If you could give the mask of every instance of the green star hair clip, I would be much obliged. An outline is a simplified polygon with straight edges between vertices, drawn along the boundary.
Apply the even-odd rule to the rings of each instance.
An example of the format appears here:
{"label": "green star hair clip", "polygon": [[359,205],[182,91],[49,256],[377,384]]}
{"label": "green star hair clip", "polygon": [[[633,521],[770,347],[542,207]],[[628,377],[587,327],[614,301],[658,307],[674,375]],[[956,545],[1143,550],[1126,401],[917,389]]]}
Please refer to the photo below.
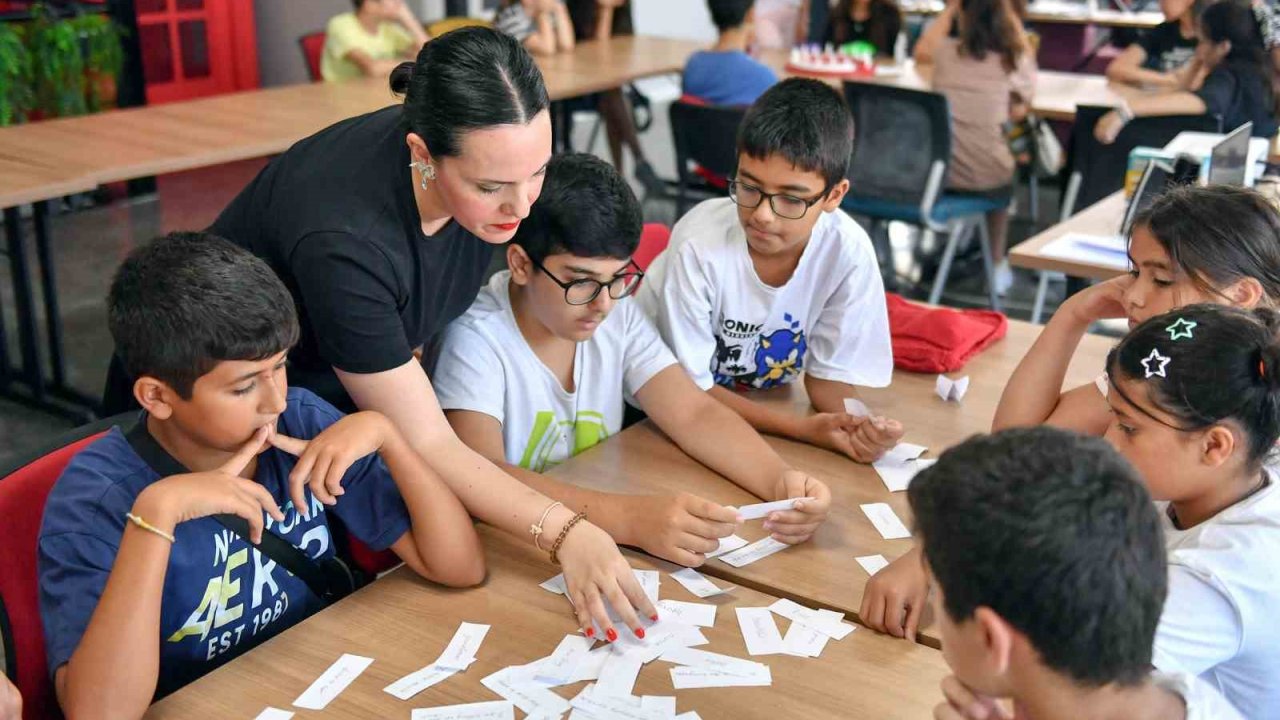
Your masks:
{"label": "green star hair clip", "polygon": [[1189,339],[1193,339],[1192,330],[1196,327],[1198,323],[1194,321],[1189,321],[1183,318],[1180,318],[1164,329],[1170,334],[1170,339],[1175,341],[1184,338]]}

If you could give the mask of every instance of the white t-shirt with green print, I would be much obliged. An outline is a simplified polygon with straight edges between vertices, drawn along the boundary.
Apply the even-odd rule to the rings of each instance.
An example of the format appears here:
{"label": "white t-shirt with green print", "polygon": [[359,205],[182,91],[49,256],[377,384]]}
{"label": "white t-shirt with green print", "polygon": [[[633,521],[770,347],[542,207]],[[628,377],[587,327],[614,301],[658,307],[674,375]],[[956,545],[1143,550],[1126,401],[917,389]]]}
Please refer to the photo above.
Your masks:
{"label": "white t-shirt with green print", "polygon": [[575,359],[575,392],[569,392],[533,352],[516,325],[508,294],[509,272],[503,270],[490,280],[467,312],[448,326],[432,382],[443,410],[469,410],[489,415],[501,422],[506,461],[539,472],[595,445],[621,429],[625,397],[631,398],[657,373],[677,362],[662,340],[653,324],[632,299],[620,300],[589,341],[578,344]]}

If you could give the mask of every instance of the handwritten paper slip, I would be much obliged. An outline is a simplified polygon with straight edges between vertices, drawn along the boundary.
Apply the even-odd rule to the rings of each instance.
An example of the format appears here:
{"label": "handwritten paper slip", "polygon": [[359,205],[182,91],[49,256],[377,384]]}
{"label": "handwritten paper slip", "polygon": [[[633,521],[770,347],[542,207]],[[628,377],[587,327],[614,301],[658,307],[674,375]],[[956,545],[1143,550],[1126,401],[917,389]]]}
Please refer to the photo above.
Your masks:
{"label": "handwritten paper slip", "polygon": [[900,443],[875,462],[873,466],[890,492],[905,491],[916,474],[925,468],[934,464],[936,460],[923,460],[918,458],[928,448],[910,443]]}
{"label": "handwritten paper slip", "polygon": [[538,663],[535,679],[557,685],[568,684],[577,671],[578,666],[587,659],[595,640],[577,635],[566,635],[550,656]]}
{"label": "handwritten paper slip", "polygon": [[691,568],[684,568],[675,572],[671,573],[671,577],[693,594],[701,598],[706,598],[727,593],[735,589],[735,585],[722,589],[715,585],[702,574]]}
{"label": "handwritten paper slip", "polygon": [[643,658],[635,654],[614,652],[608,656],[601,669],[593,693],[599,695],[628,696],[632,694],[632,690],[644,663]]}
{"label": "handwritten paper slip", "polygon": [[644,710],[658,713],[661,718],[674,718],[677,710],[677,699],[673,696],[647,696],[641,696],[641,702],[640,707]]}
{"label": "handwritten paper slip", "polygon": [[888,566],[890,562],[882,555],[877,554],[868,556],[861,556],[854,558],[869,575],[874,575],[880,570]]}
{"label": "handwritten paper slip", "polygon": [[659,658],[666,662],[691,667],[698,667],[717,671],[723,673],[751,676],[759,674],[761,668],[766,666],[761,663],[718,653],[699,650],[691,648],[678,648],[665,653]]}
{"label": "handwritten paper slip", "polygon": [[828,635],[816,628],[793,621],[783,639],[784,652],[797,656],[814,658],[819,657],[829,639]]}
{"label": "handwritten paper slip", "polygon": [[440,668],[434,665],[429,665],[402,678],[382,690],[387,693],[401,700],[408,700],[424,690],[437,684],[458,673],[458,670]]}
{"label": "handwritten paper slip", "polygon": [[846,413],[857,418],[869,417],[871,413],[868,407],[861,400],[854,398],[845,398],[843,402]]}
{"label": "handwritten paper slip", "polygon": [[773,619],[772,614],[768,608],[746,608],[740,607],[735,609],[740,627],[748,653],[754,655],[778,654],[784,652],[783,640]]}
{"label": "handwritten paper slip", "polygon": [[444,651],[433,665],[444,669],[463,670],[474,660],[481,644],[491,626],[486,625],[463,622]]}
{"label": "handwritten paper slip", "polygon": [[568,701],[532,679],[530,674],[536,671],[520,666],[516,666],[503,669],[482,679],[481,682],[485,687],[514,704],[530,716],[546,714],[562,715],[570,709]]}
{"label": "handwritten paper slip", "polygon": [[615,696],[603,694],[597,685],[589,685],[569,702],[575,711],[570,718],[587,718],[591,720],[666,720],[671,717],[659,709],[645,708],[641,699],[633,696]]}
{"label": "handwritten paper slip", "polygon": [[291,720],[294,716],[293,712],[282,710],[276,708],[268,707],[261,712],[254,720]]}
{"label": "handwritten paper slip", "polygon": [[727,537],[719,539],[719,545],[717,549],[705,555],[706,559],[712,559],[746,546],[749,542],[744,539],[734,534]]}
{"label": "handwritten paper slip", "polygon": [[653,570],[632,570],[638,582],[651,602],[656,603],[659,598],[660,576],[659,571]]}
{"label": "handwritten paper slip", "polygon": [[674,667],[670,671],[673,687],[678,690],[699,688],[726,687],[770,686],[772,682],[771,673],[768,666],[761,666],[761,670],[752,675],[740,675],[720,672],[710,668],[689,666]]}
{"label": "handwritten paper slip", "polygon": [[824,609],[817,610],[808,608],[788,599],[778,599],[768,609],[772,612],[790,620],[794,623],[799,623],[813,628],[837,640],[842,639],[855,630],[855,626],[843,621],[844,614]]}
{"label": "handwritten paper slip", "polygon": [[910,538],[910,532],[897,516],[889,505],[885,503],[872,503],[859,506],[884,539],[903,539]]}
{"label": "handwritten paper slip", "polygon": [[414,709],[411,716],[411,720],[514,720],[514,704],[508,701],[492,701],[421,709]]}
{"label": "handwritten paper slip", "polygon": [[717,605],[687,602],[667,599],[659,601],[655,606],[663,619],[669,619],[690,625],[702,627],[713,627],[715,623]]}
{"label": "handwritten paper slip", "polygon": [[696,711],[690,711],[679,715],[674,720],[702,720]]}
{"label": "handwritten paper slip", "polygon": [[765,518],[772,512],[793,510],[797,501],[802,500],[812,500],[812,497],[795,498],[743,506],[735,509],[743,520],[753,520]]}
{"label": "handwritten paper slip", "polygon": [[344,654],[334,663],[293,702],[294,707],[313,710],[322,710],[343,691],[366,669],[373,663],[374,659],[350,654]]}
{"label": "handwritten paper slip", "polygon": [[540,587],[550,592],[563,595],[567,595],[567,588],[563,574],[559,574],[540,584]]}
{"label": "handwritten paper slip", "polygon": [[723,562],[735,567],[742,567],[762,559],[785,549],[790,546],[771,537],[765,537],[738,550],[720,557]]}
{"label": "handwritten paper slip", "polygon": [[958,402],[962,400],[969,388],[970,380],[968,376],[953,380],[941,374],[937,376],[935,387],[935,393],[944,401],[951,401]]}

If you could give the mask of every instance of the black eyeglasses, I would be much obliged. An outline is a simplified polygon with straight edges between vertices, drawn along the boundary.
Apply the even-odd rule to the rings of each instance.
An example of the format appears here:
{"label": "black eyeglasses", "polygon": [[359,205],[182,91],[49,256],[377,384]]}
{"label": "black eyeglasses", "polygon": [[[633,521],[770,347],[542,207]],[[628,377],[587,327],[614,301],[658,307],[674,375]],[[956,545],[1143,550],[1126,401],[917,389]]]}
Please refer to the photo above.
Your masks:
{"label": "black eyeglasses", "polygon": [[[565,291],[565,299],[568,304],[576,306],[587,305],[594,301],[602,290],[608,288],[608,295],[615,300],[626,298],[636,292],[645,273],[631,260],[621,273],[617,274],[609,282],[602,282],[589,278],[583,278],[564,283],[536,260],[533,264],[549,277]],[[637,269],[633,272],[624,272],[633,266]]]}
{"label": "black eyeglasses", "polygon": [[728,184],[730,196],[738,206],[750,209],[756,208],[767,198],[775,215],[787,219],[799,219],[805,216],[810,208],[826,197],[829,189],[812,199],[805,199],[793,195],[780,193],[766,193],[759,188],[736,180],[731,180]]}

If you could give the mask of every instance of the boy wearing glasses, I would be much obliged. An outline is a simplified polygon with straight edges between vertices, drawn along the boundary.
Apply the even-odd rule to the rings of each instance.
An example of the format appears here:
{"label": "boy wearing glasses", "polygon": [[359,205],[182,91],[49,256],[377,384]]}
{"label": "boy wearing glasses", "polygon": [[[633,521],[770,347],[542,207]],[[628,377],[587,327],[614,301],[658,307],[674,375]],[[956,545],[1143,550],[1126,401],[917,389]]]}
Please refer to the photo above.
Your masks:
{"label": "boy wearing glasses", "polygon": [[643,275],[631,260],[642,230],[640,206],[630,188],[611,166],[590,154],[557,155],[549,163],[542,193],[506,250],[509,270],[495,275],[469,310],[447,328],[433,385],[453,429],[469,446],[537,490],[590,517],[620,542],[687,566],[698,566],[738,524],[736,511],[688,494],[620,495],[574,486],[539,473],[617,433],[622,426],[624,397],[645,410],[662,431],[691,456],[764,500],[804,498],[771,519],[774,538],[792,544],[808,539],[827,514],[831,495],[822,483],[790,468],[741,418],[696,389],[638,305],[626,298],[635,292]]}
{"label": "boy wearing glasses", "polygon": [[[872,462],[897,443],[904,431],[899,422],[878,416],[856,417],[845,412],[843,400],[856,397],[855,386],[884,387],[890,383],[893,365],[884,290],[875,255],[866,233],[838,207],[850,184],[845,176],[852,149],[853,120],[840,94],[820,81],[792,78],[773,86],[748,110],[738,133],[739,168],[730,184],[730,197],[702,202],[675,225],[670,247],[654,261],[638,299],[698,386],[745,418],[757,430],[834,450],[860,462]],[[805,390],[817,414],[801,416],[770,408],[742,394],[748,390],[769,388],[793,382],[803,374]]]}

